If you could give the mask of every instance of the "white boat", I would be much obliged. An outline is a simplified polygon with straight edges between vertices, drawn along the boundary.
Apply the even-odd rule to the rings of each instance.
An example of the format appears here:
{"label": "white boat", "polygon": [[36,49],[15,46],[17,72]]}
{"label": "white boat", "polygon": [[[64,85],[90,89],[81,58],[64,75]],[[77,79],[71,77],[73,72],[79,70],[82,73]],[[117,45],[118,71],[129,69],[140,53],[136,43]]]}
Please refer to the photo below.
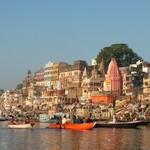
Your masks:
{"label": "white boat", "polygon": [[33,123],[28,123],[30,124],[8,124],[8,128],[19,129],[29,129],[33,128],[34,123],[33,125]]}

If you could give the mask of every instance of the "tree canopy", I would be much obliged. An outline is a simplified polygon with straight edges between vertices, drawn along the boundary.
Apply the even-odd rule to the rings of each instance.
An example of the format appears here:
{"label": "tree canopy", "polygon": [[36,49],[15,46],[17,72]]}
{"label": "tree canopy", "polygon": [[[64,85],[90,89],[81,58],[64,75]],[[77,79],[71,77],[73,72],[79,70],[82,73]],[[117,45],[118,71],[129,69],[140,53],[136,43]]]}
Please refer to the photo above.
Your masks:
{"label": "tree canopy", "polygon": [[0,96],[5,92],[4,89],[0,89]]}
{"label": "tree canopy", "polygon": [[23,85],[24,84],[18,84],[16,87],[17,91],[18,90],[22,89]]}
{"label": "tree canopy", "polygon": [[99,64],[103,61],[105,70],[105,72],[106,72],[108,68],[108,66],[112,58],[115,58],[117,62],[119,68],[120,67],[125,67],[135,63],[139,60],[142,60],[142,58],[135,53],[131,48],[129,48],[127,44],[126,44],[120,43],[122,44],[114,44],[108,47],[105,47],[102,49],[101,50],[97,56],[96,60],[98,65]]}

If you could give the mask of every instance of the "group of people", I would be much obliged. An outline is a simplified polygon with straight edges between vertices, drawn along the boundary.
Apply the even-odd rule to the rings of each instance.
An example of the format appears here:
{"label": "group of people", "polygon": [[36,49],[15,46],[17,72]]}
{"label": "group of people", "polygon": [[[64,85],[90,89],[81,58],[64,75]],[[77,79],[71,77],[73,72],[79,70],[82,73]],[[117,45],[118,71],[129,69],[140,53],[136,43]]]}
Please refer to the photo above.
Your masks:
{"label": "group of people", "polygon": [[[10,120],[10,124],[16,124],[14,116],[11,116]],[[30,123],[30,119],[29,116],[26,116],[25,120],[24,121],[25,125],[26,124]]]}
{"label": "group of people", "polygon": [[74,118],[74,123],[80,124],[81,123],[89,123],[94,121],[88,117],[87,118],[83,117],[82,117],[78,115],[77,118],[75,115]]}
{"label": "group of people", "polygon": [[73,115],[73,118],[71,119],[67,117],[64,115],[65,116],[61,117],[60,118],[55,120],[56,125],[57,124],[61,124],[62,126],[68,123],[75,123],[76,124],[87,123],[94,122],[89,118],[82,117],[78,115],[79,116]]}

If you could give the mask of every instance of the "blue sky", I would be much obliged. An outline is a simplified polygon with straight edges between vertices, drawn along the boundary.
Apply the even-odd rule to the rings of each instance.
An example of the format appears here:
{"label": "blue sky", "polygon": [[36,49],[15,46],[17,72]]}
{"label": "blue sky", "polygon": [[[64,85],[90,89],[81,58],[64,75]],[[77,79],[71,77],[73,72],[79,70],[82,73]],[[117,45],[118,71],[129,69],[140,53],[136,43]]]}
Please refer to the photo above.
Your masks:
{"label": "blue sky", "polygon": [[35,71],[43,67],[50,61],[54,62],[61,61],[71,64],[76,60],[86,60],[90,66],[91,64],[91,59],[96,57],[101,49],[112,44],[123,43],[127,44],[131,49],[146,61],[150,62],[149,50],[150,34],[150,0],[0,0],[0,71],[0,88],[7,89],[15,88],[17,84],[21,83],[25,77],[29,68],[34,76]]}

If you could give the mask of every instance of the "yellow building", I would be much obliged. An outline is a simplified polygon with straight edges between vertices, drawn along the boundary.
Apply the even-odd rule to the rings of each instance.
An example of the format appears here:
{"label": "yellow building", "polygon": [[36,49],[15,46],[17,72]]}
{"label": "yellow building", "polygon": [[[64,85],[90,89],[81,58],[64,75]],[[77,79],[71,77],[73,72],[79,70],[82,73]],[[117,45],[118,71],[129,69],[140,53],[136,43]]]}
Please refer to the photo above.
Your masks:
{"label": "yellow building", "polygon": [[59,75],[60,65],[64,62],[54,62],[52,66],[51,75],[51,83],[53,87],[53,89],[58,89],[59,83]]}

